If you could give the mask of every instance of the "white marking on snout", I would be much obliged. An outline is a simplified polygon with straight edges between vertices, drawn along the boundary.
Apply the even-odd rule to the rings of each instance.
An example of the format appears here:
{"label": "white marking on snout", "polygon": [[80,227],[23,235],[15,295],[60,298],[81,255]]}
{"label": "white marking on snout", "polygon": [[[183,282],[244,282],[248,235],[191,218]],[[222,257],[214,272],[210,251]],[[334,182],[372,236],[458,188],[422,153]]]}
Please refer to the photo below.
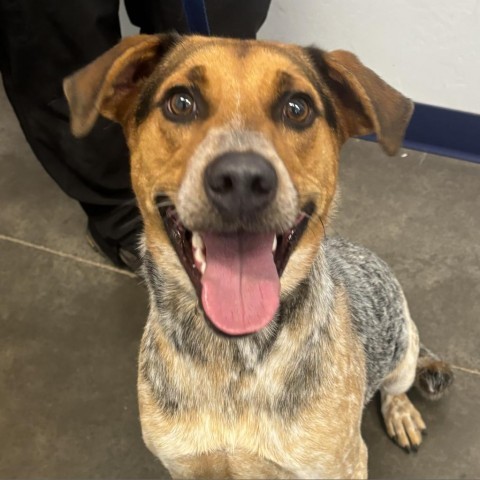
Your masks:
{"label": "white marking on snout", "polygon": [[275,169],[278,180],[277,193],[274,202],[275,211],[285,220],[285,224],[280,227],[285,230],[292,226],[298,214],[298,198],[296,190],[284,164],[271,142],[260,132],[236,128],[237,120],[222,128],[212,128],[194,152],[188,163],[185,175],[178,192],[177,211],[183,223],[191,230],[200,230],[198,222],[206,212],[213,212],[206,195],[203,178],[205,170],[209,163],[221,155],[231,151],[240,152],[252,151],[264,157]]}
{"label": "white marking on snout", "polygon": [[244,126],[244,122],[240,112],[240,109],[242,97],[239,87],[235,92],[235,109],[232,115],[230,125],[230,129],[238,131],[243,130]]}

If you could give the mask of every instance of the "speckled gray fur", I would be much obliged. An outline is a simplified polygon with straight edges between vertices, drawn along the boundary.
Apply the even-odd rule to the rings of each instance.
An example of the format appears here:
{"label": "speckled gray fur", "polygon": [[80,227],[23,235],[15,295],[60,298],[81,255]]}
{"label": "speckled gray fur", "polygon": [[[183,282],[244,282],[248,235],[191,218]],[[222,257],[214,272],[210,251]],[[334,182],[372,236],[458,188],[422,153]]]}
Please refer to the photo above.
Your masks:
{"label": "speckled gray fur", "polygon": [[358,334],[366,353],[367,380],[366,401],[368,401],[379,387],[383,379],[394,369],[405,353],[408,343],[407,319],[405,315],[404,297],[400,286],[389,266],[367,249],[353,244],[339,237],[332,237],[325,241],[324,250],[330,274],[335,284],[344,286],[347,292],[349,306],[352,317],[352,323]]}

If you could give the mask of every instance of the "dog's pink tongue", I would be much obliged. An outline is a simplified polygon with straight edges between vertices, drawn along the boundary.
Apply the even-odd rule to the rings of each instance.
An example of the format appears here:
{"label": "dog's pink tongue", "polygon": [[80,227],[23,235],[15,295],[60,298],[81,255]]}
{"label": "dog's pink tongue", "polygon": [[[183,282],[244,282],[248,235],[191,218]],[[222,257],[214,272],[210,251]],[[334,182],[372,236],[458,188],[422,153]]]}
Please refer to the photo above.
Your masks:
{"label": "dog's pink tongue", "polygon": [[218,329],[230,335],[240,335],[254,332],[259,330],[265,326],[272,320],[279,305],[280,282],[274,261],[272,252],[273,234],[259,234],[242,232],[233,234],[202,234],[206,251],[206,270],[202,277],[202,303],[205,313]]}

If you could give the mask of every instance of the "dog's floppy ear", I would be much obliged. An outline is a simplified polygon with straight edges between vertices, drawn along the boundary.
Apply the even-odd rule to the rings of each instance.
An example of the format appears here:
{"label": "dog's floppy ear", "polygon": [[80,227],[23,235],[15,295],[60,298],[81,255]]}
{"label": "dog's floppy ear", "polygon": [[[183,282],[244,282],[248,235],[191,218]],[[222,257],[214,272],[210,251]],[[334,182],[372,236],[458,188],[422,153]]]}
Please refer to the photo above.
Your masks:
{"label": "dog's floppy ear", "polygon": [[176,38],[172,35],[138,35],[126,38],[85,67],[65,79],[63,83],[64,92],[69,104],[71,113],[71,129],[73,134],[78,137],[85,136],[92,128],[99,114],[117,122],[121,122],[134,96],[138,94],[140,82],[151,74],[160,59],[174,43]]}
{"label": "dog's floppy ear", "polygon": [[330,89],[341,118],[340,123],[343,128],[345,137],[375,133],[380,144],[389,155],[394,155],[400,147],[408,124],[413,112],[413,102],[405,97],[399,92],[390,86],[371,70],[362,64],[356,56],[348,51],[338,50],[326,53],[311,47],[308,52]]}

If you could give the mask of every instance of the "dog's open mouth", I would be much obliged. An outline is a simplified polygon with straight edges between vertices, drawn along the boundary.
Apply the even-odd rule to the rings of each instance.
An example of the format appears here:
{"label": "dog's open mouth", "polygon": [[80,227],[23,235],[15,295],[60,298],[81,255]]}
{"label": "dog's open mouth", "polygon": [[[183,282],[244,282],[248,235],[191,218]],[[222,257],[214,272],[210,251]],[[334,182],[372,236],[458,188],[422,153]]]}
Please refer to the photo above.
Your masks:
{"label": "dog's open mouth", "polygon": [[229,335],[243,335],[255,332],[266,326],[273,318],[279,306],[280,288],[280,278],[292,253],[305,230],[314,208],[313,203],[309,203],[302,211],[292,228],[281,234],[270,232],[257,233],[242,231],[231,233],[191,232],[182,224],[174,206],[159,207],[160,214],[171,242],[180,260],[195,288],[205,314],[218,329]]}

